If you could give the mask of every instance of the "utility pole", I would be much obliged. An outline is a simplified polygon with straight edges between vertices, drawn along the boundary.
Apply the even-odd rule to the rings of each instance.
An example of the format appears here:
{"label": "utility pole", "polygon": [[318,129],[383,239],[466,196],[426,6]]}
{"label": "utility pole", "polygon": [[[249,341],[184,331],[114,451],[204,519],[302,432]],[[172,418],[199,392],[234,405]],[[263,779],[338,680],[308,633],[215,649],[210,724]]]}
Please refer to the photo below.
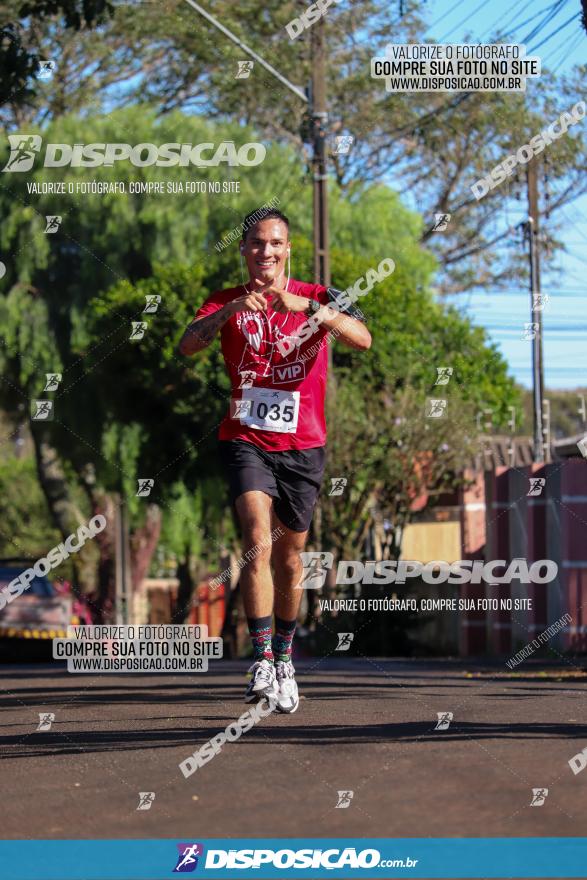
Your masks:
{"label": "utility pole", "polygon": [[130,586],[130,566],[127,517],[126,512],[126,502],[122,493],[117,493],[115,501],[115,601],[115,614],[116,618],[114,622],[118,625],[125,625],[129,623],[131,609],[130,604],[131,595]]}
{"label": "utility pole", "polygon": [[532,336],[533,415],[534,460],[539,463],[544,462],[543,403],[544,386],[543,373],[542,328],[542,309],[540,277],[540,239],[537,174],[537,160],[533,156],[527,165],[528,215],[527,230],[529,245],[531,312],[532,321],[535,326]]}
{"label": "utility pole", "polygon": [[542,419],[543,425],[543,443],[544,459],[545,463],[550,464],[551,462],[551,431],[550,427],[551,423],[551,416],[550,401],[547,399],[543,399],[543,415]]}
{"label": "utility pole", "polygon": [[292,83],[271,65],[249,47],[194,0],[185,0],[193,9],[275,77],[286,87],[309,105],[309,114],[311,127],[313,187],[314,273],[314,281],[329,287],[331,282],[329,252],[326,150],[326,125],[328,116],[326,111],[325,34],[324,17],[311,27],[311,55],[312,79],[309,96]]}
{"label": "utility pole", "polygon": [[[310,138],[312,145],[313,201],[314,281],[329,287],[331,283],[328,227],[329,228],[327,192],[326,141],[327,114],[326,109],[326,90],[324,21],[323,17],[311,27],[311,56],[312,80],[307,94],[292,83],[271,65],[249,47],[194,0],[185,0],[194,10],[262,66],[292,92],[308,104],[308,116],[310,124]],[[321,535],[321,510],[318,502],[314,518],[314,534]],[[329,365],[332,365],[332,351],[329,346]],[[330,369],[331,383],[331,390],[333,373]]]}
{"label": "utility pole", "polygon": [[328,117],[326,106],[325,43],[324,38],[324,17],[311,28],[311,56],[312,76],[310,109],[313,152],[312,162],[313,178],[313,219],[314,241],[314,281],[327,287],[331,285],[329,246],[329,229],[326,156],[326,129]]}

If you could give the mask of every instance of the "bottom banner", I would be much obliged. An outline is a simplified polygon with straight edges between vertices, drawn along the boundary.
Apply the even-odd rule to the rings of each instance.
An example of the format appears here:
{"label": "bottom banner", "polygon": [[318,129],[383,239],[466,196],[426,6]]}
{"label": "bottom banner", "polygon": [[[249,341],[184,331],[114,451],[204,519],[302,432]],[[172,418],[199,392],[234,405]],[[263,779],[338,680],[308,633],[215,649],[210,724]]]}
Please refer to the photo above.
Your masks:
{"label": "bottom banner", "polygon": [[587,838],[560,838],[338,839],[299,838],[293,839],[125,840],[21,840],[0,842],[0,877],[4,880],[122,880],[160,880],[185,873],[219,879],[252,876],[259,878],[349,878],[360,877],[364,879],[405,877],[418,878],[587,878]]}

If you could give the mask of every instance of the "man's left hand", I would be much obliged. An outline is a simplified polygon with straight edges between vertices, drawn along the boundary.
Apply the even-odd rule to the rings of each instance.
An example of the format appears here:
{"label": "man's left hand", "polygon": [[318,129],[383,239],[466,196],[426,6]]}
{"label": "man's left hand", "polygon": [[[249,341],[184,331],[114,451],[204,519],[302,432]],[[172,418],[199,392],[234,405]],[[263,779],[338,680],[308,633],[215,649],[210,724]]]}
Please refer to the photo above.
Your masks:
{"label": "man's left hand", "polygon": [[299,296],[274,287],[271,287],[263,291],[264,295],[268,298],[269,305],[275,312],[283,314],[291,312],[296,313],[303,312],[310,306],[310,301],[308,298]]}

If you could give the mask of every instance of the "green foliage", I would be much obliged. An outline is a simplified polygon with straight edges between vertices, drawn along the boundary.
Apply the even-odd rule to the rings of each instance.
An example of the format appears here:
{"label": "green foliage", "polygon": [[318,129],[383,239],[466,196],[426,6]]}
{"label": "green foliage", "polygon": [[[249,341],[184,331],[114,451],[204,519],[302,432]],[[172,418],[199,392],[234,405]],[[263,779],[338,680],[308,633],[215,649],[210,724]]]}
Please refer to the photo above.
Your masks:
{"label": "green foliage", "polygon": [[[551,440],[556,440],[583,435],[587,432],[587,422],[583,414],[583,410],[587,404],[587,389],[579,387],[573,391],[566,391],[546,389],[544,395],[545,400],[549,400],[550,408],[550,422]],[[533,428],[533,400],[531,390],[525,389],[523,395],[523,424],[520,429],[531,435]]]}
{"label": "green foliage", "polygon": [[[472,197],[470,185],[575,103],[583,88],[585,66],[557,78],[546,67],[525,93],[388,93],[382,80],[370,77],[371,57],[383,55],[387,43],[418,43],[426,39],[426,8],[414,8],[398,19],[383,0],[344,1],[330,7],[323,21],[328,55],[326,91],[329,117],[327,136],[330,174],[341,187],[350,206],[366,186],[380,180],[398,187],[425,218],[419,233],[438,256],[444,288],[458,291],[519,280],[528,271],[517,248],[512,248],[507,209],[524,186],[523,169],[479,202]],[[256,63],[248,79],[234,78],[242,51],[182,0],[166,0],[165,4],[119,3],[112,10],[99,0],[78,5],[77,0],[31,0],[27,7],[43,13],[24,21],[17,40],[8,40],[4,64],[8,81],[15,75],[20,85],[0,110],[8,130],[58,119],[74,110],[87,118],[124,104],[148,115],[154,107],[162,125],[174,119],[174,111],[236,121],[235,134],[241,125],[254,126],[258,136],[275,145],[289,145],[308,162],[309,156],[305,103]],[[215,0],[212,13],[265,57],[278,58],[277,68],[302,90],[312,75],[311,33],[307,31],[294,41],[289,39],[284,26],[301,12],[297,0],[267,0],[260,15],[258,3]],[[549,236],[552,254],[564,245],[557,240],[556,209],[587,191],[587,157],[585,136],[578,125],[573,132],[547,147],[549,186],[557,195],[550,202]],[[30,47],[41,57],[59,59],[59,75],[44,83],[26,76]],[[301,196],[298,163],[282,162],[277,191]],[[335,153],[335,136],[348,133],[356,139],[349,154]],[[449,229],[439,235],[432,232],[435,212],[451,213]],[[21,4],[8,0],[5,21],[17,18]],[[131,127],[124,141],[140,142],[139,127]],[[92,70],[92,76],[79,76],[79,70]],[[162,9],[167,27],[161,29]],[[162,139],[186,141],[182,136]]]}
{"label": "green foliage", "polygon": [[212,569],[218,564],[218,558],[235,539],[234,525],[227,504],[225,481],[220,475],[208,476],[203,474],[195,488],[188,491],[184,483],[179,481],[172,486],[165,503],[160,545],[167,556],[172,555],[177,560],[188,559],[205,560]]}
{"label": "green foliage", "polygon": [[62,16],[66,27],[78,30],[85,24],[91,26],[97,22],[103,21],[106,16],[114,11],[114,5],[106,0],[57,0],[26,0],[20,6],[19,14],[24,18],[31,16],[38,20],[53,16]]}
{"label": "green foliage", "polygon": [[41,61],[53,56],[44,54],[39,43],[39,31],[47,33],[58,31],[61,37],[69,31],[78,32],[103,23],[114,11],[114,5],[107,0],[32,0],[4,0],[0,16],[0,101],[20,110],[34,104],[42,97],[42,82],[36,81]]}
{"label": "green foliage", "polygon": [[[158,498],[157,482],[167,484],[181,477],[194,487],[215,445],[215,428],[223,417],[229,388],[219,350],[216,346],[205,351],[193,365],[177,353],[177,344],[182,333],[208,292],[203,284],[201,267],[165,266],[156,265],[153,277],[139,281],[136,285],[121,282],[90,302],[86,311],[86,329],[91,345],[84,358],[85,367],[95,393],[95,401],[106,423],[144,426],[136,457],[141,462],[141,475],[155,477],[156,485],[153,498]],[[148,326],[141,340],[130,341],[131,322],[144,320]],[[162,297],[155,314],[143,314],[147,297],[152,294]]]}
{"label": "green foliage", "polygon": [[[0,461],[0,557],[18,557],[23,556],[28,559],[36,559],[44,556],[49,549],[59,543],[61,537],[58,531],[52,525],[49,511],[37,478],[34,459],[10,457]],[[65,570],[62,565],[59,569],[59,574],[63,575]]]}
{"label": "green foliage", "polygon": [[44,373],[50,371],[59,371],[62,365],[49,328],[49,311],[46,302],[34,291],[21,284],[16,284],[7,296],[0,298],[0,323],[3,329],[3,347],[0,355],[3,374],[9,373],[17,385],[31,393],[41,392],[45,381]]}
{"label": "green foliage", "polygon": [[[218,342],[190,361],[177,353],[177,342],[199,306],[212,291],[240,283],[236,244],[219,250],[213,246],[241,222],[244,213],[279,195],[281,208],[291,217],[293,277],[312,277],[311,198],[299,159],[290,148],[271,146],[262,167],[238,169],[241,195],[38,195],[35,209],[27,205],[26,183],[54,180],[56,170],[39,168],[10,180],[11,192],[0,192],[0,205],[7,218],[0,231],[2,249],[17,255],[1,283],[7,294],[0,301],[5,334],[4,363],[11,382],[0,389],[0,402],[9,411],[43,387],[45,371],[63,372],[63,382],[55,396],[55,420],[46,425],[49,439],[76,474],[91,462],[100,488],[125,492],[133,526],[142,521],[144,505],[136,496],[137,478],[152,478],[155,482],[150,498],[164,510],[164,542],[173,552],[204,553],[215,559],[220,545],[234,536],[216,452],[217,428],[227,409],[229,389]],[[434,300],[431,288],[437,261],[419,244],[422,220],[403,206],[396,194],[383,185],[355,186],[351,199],[335,183],[330,186],[333,285],[343,289],[390,256],[397,270],[359,303],[367,314],[374,341],[368,356],[335,346],[334,359],[338,393],[351,395],[339,412],[346,413],[353,428],[331,416],[335,467],[360,450],[356,490],[364,507],[366,486],[377,485],[381,501],[398,490],[407,457],[440,449],[444,426],[423,425],[421,415],[426,396],[435,396],[436,366],[454,367],[450,388],[452,423],[468,437],[474,410],[483,404],[503,413],[516,394],[502,358],[486,344],[485,334]],[[145,106],[90,119],[62,117],[50,125],[44,139],[56,142],[211,142],[255,140],[254,134],[236,125],[212,125],[176,112],[159,121]],[[128,161],[115,168],[62,168],[58,174],[67,184],[93,180],[152,181],[177,183],[196,177],[195,169],[135,168]],[[463,448],[453,441],[436,460],[448,472]],[[62,226],[55,235],[44,235],[45,214],[62,214]],[[199,180],[230,178],[229,168],[196,170]],[[347,526],[365,514],[361,506],[346,510]],[[142,339],[130,339],[133,322],[147,324]],[[154,315],[144,311],[150,296],[161,297]]]}
{"label": "green foliage", "polygon": [[35,92],[28,85],[38,67],[38,57],[28,51],[23,43],[22,36],[16,23],[8,21],[1,24],[0,31],[0,100],[3,104],[17,95],[22,103],[26,100],[30,100]]}
{"label": "green foliage", "polygon": [[474,406],[464,399],[458,387],[444,388],[438,395],[448,399],[447,418],[431,419],[426,416],[427,388],[412,385],[376,387],[356,378],[355,372],[341,375],[334,394],[328,400],[329,452],[325,485],[330,489],[332,478],[346,477],[349,485],[340,496],[322,495],[322,545],[335,547],[342,558],[353,559],[361,551],[364,526],[374,510],[388,517],[399,530],[408,522],[411,503],[425,491],[435,494],[455,489],[460,483],[463,465],[472,458],[476,448]]}

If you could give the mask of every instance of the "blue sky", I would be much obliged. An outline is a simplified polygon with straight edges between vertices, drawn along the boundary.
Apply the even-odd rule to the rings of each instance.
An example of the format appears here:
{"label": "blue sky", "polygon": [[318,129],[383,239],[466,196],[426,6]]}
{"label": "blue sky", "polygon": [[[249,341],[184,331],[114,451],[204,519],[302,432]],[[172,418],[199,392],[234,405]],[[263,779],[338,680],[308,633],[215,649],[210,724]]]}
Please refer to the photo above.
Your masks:
{"label": "blue sky", "polygon": [[[487,42],[498,26],[512,34],[508,42],[519,42],[551,12],[553,17],[527,46],[528,50],[545,39],[544,44],[531,53],[541,57],[542,64],[557,73],[569,72],[574,65],[587,62],[587,36],[579,24],[580,0],[561,0],[549,2],[514,0],[428,0],[423,10],[430,25],[426,37],[441,42],[462,42],[468,33],[470,42]],[[543,312],[545,384],[547,388],[557,389],[587,386],[587,315],[585,311],[587,287],[587,197],[582,197],[556,215],[563,224],[560,237],[569,250],[559,258],[556,278],[545,276],[542,281],[542,290],[551,297]],[[502,292],[475,292],[450,299],[476,322],[486,328],[505,356],[516,379],[526,387],[531,387],[531,343],[522,339],[523,323],[531,321],[529,288],[525,285]],[[510,222],[514,225],[526,218],[525,206],[520,203],[520,209],[511,211]],[[532,80],[528,80],[528,89],[532,89]]]}

